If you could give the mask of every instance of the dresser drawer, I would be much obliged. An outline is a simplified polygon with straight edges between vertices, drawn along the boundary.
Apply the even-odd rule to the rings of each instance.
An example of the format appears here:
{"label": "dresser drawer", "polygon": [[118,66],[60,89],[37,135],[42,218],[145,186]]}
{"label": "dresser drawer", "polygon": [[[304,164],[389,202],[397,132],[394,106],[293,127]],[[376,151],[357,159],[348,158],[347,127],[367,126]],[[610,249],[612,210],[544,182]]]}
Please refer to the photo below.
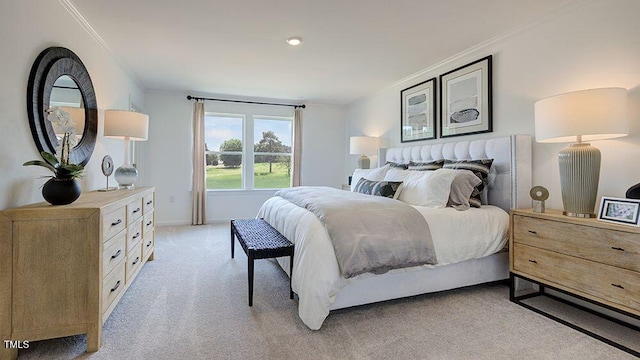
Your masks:
{"label": "dresser drawer", "polygon": [[143,240],[142,247],[143,255],[142,259],[147,259],[149,253],[153,252],[154,248],[154,231],[152,228],[151,232],[146,234]]}
{"label": "dresser drawer", "polygon": [[142,208],[142,198],[139,198],[134,201],[126,205],[127,217],[128,224],[130,224],[137,220],[141,218],[143,213]]}
{"label": "dresser drawer", "polygon": [[145,215],[154,210],[154,197],[155,193],[151,193],[143,197],[143,212]]}
{"label": "dresser drawer", "polygon": [[149,213],[145,213],[143,220],[142,226],[143,230],[143,235],[145,238],[148,234],[152,232],[154,228],[154,212],[152,211]]}
{"label": "dresser drawer", "polygon": [[123,260],[126,256],[126,231],[122,231],[104,244],[105,247],[103,253],[103,272],[104,276],[107,276],[115,266]]}
{"label": "dresser drawer", "polygon": [[640,273],[566,255],[551,251],[516,243],[514,247],[514,271],[533,276],[551,283],[556,284],[628,307],[633,309],[640,310]]}
{"label": "dresser drawer", "polygon": [[125,287],[125,264],[124,257],[120,263],[116,265],[112,272],[107,275],[103,282],[102,296],[103,294],[102,303],[102,307],[103,311],[107,310],[111,304],[118,296],[122,292]]}
{"label": "dresser drawer", "polygon": [[118,209],[104,215],[103,220],[103,240],[105,242],[115,235],[121,231],[126,228],[127,224],[126,219],[126,208],[122,207]]}
{"label": "dresser drawer", "polygon": [[142,219],[138,219],[138,220],[134,222],[128,227],[127,232],[127,249],[131,250],[130,249],[137,244],[139,244],[142,238]]}
{"label": "dresser drawer", "polygon": [[573,224],[550,220],[540,219],[525,216],[513,215],[514,231],[513,238],[514,242],[558,252],[602,263],[640,272],[640,235],[627,232]]}
{"label": "dresser drawer", "polygon": [[128,284],[134,278],[132,278],[141,266],[143,262],[142,255],[142,248],[139,241],[138,246],[137,246],[129,250],[129,253],[127,257],[126,270],[126,278]]}

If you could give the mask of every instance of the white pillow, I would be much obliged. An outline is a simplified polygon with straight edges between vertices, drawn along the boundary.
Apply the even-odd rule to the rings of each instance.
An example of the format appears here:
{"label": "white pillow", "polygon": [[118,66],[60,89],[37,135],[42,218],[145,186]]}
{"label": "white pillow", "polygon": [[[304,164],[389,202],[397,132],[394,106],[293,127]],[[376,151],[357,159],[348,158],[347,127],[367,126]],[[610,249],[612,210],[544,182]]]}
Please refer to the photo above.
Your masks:
{"label": "white pillow", "polygon": [[449,197],[451,185],[456,175],[456,171],[452,169],[439,169],[434,171],[412,171],[406,170],[411,173],[405,177],[399,190],[398,200],[402,201],[408,204],[433,208],[444,208],[447,204]]}
{"label": "white pillow", "polygon": [[354,189],[359,180],[364,177],[368,180],[376,181],[380,181],[385,180],[385,175],[390,168],[389,164],[379,168],[369,169],[355,169],[352,175],[351,186],[351,191],[354,191]]}

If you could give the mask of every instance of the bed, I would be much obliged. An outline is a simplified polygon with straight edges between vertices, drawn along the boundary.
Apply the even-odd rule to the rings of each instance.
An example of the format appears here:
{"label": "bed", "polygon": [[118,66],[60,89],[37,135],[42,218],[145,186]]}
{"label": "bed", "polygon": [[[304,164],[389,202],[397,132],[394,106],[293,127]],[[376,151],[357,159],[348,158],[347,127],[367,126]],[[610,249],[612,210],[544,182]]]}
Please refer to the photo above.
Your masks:
{"label": "bed", "polygon": [[[508,253],[504,248],[508,238],[508,212],[511,208],[530,207],[531,202],[528,193],[531,186],[531,137],[525,134],[503,137],[427,145],[380,149],[378,156],[378,166],[384,166],[387,162],[400,163],[416,162],[444,159],[458,160],[493,159],[484,196],[486,204],[482,208],[458,211],[449,207],[441,209],[424,209],[416,207],[429,223],[438,260],[437,265],[424,265],[395,269],[382,274],[365,273],[347,278],[341,276],[333,246],[327,230],[315,214],[279,196],[272,197],[263,204],[258,214],[295,244],[292,284],[293,291],[299,296],[299,317],[310,329],[317,330],[332,310],[427,293],[507,279],[509,270]],[[289,258],[278,258],[278,262],[286,273],[289,268]],[[470,242],[479,243],[481,246],[468,247]],[[457,239],[458,245],[452,243],[451,239]],[[455,223],[445,219],[456,219]]]}

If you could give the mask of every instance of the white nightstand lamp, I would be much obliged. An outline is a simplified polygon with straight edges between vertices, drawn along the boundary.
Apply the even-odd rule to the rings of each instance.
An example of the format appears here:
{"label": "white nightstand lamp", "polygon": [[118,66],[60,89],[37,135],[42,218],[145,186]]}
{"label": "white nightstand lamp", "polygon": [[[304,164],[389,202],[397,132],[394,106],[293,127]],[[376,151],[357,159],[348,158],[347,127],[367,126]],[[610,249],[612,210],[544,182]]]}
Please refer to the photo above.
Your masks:
{"label": "white nightstand lamp", "polygon": [[379,145],[379,138],[374,137],[362,136],[354,136],[350,138],[350,154],[354,155],[358,154],[362,156],[358,159],[358,167],[362,169],[370,169],[370,160],[368,155],[372,155],[376,153],[378,149]]}
{"label": "white nightstand lamp", "polygon": [[536,141],[541,143],[564,142],[575,142],[562,149],[558,156],[560,172],[561,191],[565,215],[579,217],[594,217],[600,170],[601,155],[598,149],[583,141],[601,140],[626,136],[628,132],[627,107],[627,90],[622,88],[601,88],[568,93],[547,98],[535,103],[535,129]]}

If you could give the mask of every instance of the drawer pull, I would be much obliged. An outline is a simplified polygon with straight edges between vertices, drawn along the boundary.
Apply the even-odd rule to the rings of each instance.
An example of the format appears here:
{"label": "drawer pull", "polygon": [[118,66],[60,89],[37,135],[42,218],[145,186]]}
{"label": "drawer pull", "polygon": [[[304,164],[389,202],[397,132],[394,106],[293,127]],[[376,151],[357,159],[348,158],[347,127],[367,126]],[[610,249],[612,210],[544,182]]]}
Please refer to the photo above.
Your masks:
{"label": "drawer pull", "polygon": [[122,281],[118,280],[114,287],[109,291],[112,292],[113,292],[117,290],[121,284],[121,282]]}
{"label": "drawer pull", "polygon": [[536,231],[528,230],[528,232],[532,234],[537,235],[537,232]]}
{"label": "drawer pull", "polygon": [[133,213],[131,214],[134,214],[140,211],[141,210],[139,206],[138,208],[137,208],[131,212]]}
{"label": "drawer pull", "polygon": [[152,223],[151,219],[146,225],[146,226],[150,226]]}
{"label": "drawer pull", "polygon": [[621,285],[617,284],[611,284],[612,286],[622,289],[623,289],[625,288]]}
{"label": "drawer pull", "polygon": [[152,242],[153,241],[149,241],[146,245],[147,248],[151,246]]}
{"label": "drawer pull", "polygon": [[115,258],[119,257],[122,252],[121,248],[120,250],[118,250],[115,254],[111,256],[111,259],[115,259]]}
{"label": "drawer pull", "polygon": [[150,205],[154,202],[151,200],[147,202],[146,201],[146,205]]}
{"label": "drawer pull", "polygon": [[528,260],[529,262],[537,264],[537,261],[535,260]]}
{"label": "drawer pull", "polygon": [[118,219],[118,220],[112,223],[111,222],[111,226],[115,226],[120,224],[121,222],[122,224],[122,219]]}
{"label": "drawer pull", "polygon": [[618,247],[611,247],[612,249],[620,251],[626,251],[622,248]]}
{"label": "drawer pull", "polygon": [[140,236],[140,232],[137,232],[133,237],[132,235],[132,240],[138,238]]}
{"label": "drawer pull", "polygon": [[141,257],[136,257],[136,258],[132,263],[132,265],[135,265],[139,262],[140,258]]}

